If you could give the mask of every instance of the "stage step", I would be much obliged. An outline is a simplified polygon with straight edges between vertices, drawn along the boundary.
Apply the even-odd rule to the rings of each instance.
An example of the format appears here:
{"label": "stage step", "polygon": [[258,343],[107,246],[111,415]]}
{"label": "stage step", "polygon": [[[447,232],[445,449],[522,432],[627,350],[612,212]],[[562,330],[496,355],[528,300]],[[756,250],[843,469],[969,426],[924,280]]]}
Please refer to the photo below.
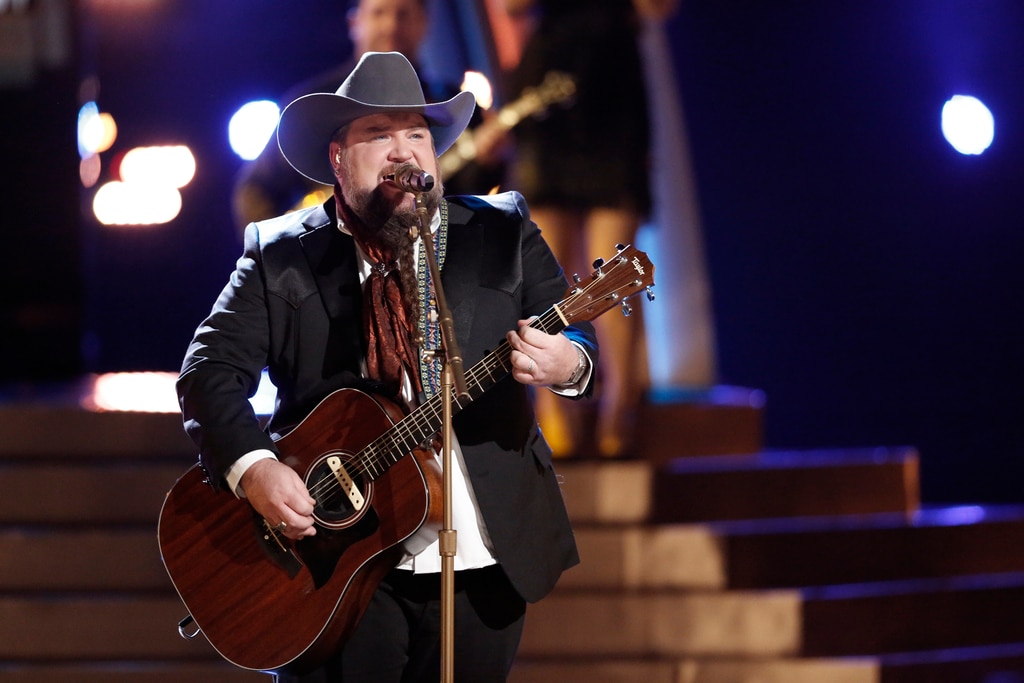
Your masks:
{"label": "stage step", "polygon": [[0,663],[0,679],[5,683],[271,683],[272,679],[267,675],[256,672],[242,670],[222,662],[198,663],[171,661],[120,661],[112,661],[72,663],[30,662]]}
{"label": "stage step", "polygon": [[555,662],[533,661],[516,663],[507,683],[793,683],[883,683],[877,662],[870,658],[833,660],[787,659],[732,660],[726,659],[705,660],[688,658],[673,658],[661,660],[589,658],[584,661]]}
{"label": "stage step", "polygon": [[559,661],[532,660],[516,662],[508,683],[689,683],[1018,683],[1024,679],[1024,643],[1009,643],[984,647],[920,652],[872,657],[812,658],[761,658],[752,660],[729,658],[698,659],[685,657],[657,659],[638,659],[589,657],[583,660]]}
{"label": "stage step", "polygon": [[177,624],[187,613],[175,594],[120,591],[76,593],[30,592],[0,593],[0,621],[3,625],[4,636],[0,641],[0,661],[145,660],[216,660],[218,656],[203,638],[187,641],[177,633]]}
{"label": "stage step", "polygon": [[793,587],[1024,571],[1024,506],[963,506],[928,509],[911,515],[891,514],[779,519],[699,524],[576,525],[576,536],[583,562],[564,575],[559,585],[566,588],[690,589],[705,590]]}
{"label": "stage step", "polygon": [[523,658],[648,657],[738,657],[747,658],[872,656],[879,654],[981,646],[987,644],[1024,641],[1024,575],[1014,573],[943,579],[890,582],[810,589],[786,589],[751,591],[559,591],[529,609],[527,627],[520,652]]}
{"label": "stage step", "polygon": [[728,386],[714,386],[707,388],[656,388],[649,391],[638,409],[638,426],[634,439],[636,452],[649,462],[659,464],[676,457],[755,453],[763,449],[763,410],[765,402],[764,392],[748,388]]}
{"label": "stage step", "polygon": [[766,452],[746,455],[673,459],[665,464],[654,480],[652,520],[662,522],[696,521],[865,514],[888,512],[912,512],[920,506],[919,458],[915,448],[871,448],[865,449]]}
{"label": "stage step", "polygon": [[869,449],[783,452],[675,458],[660,465],[644,461],[560,461],[557,466],[570,516],[578,522],[619,524],[642,522],[673,523],[768,518],[872,514],[888,512],[910,513],[920,508],[919,457],[914,448],[873,448]]}

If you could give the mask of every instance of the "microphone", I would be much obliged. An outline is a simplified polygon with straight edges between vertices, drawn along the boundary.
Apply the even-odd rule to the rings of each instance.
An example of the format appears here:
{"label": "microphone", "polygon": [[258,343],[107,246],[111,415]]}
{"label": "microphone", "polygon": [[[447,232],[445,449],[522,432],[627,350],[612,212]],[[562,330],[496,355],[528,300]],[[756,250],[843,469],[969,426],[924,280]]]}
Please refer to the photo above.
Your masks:
{"label": "microphone", "polygon": [[391,181],[406,192],[415,193],[430,191],[434,186],[435,181],[433,176],[412,164],[408,163],[401,165],[394,173],[384,176],[384,179]]}

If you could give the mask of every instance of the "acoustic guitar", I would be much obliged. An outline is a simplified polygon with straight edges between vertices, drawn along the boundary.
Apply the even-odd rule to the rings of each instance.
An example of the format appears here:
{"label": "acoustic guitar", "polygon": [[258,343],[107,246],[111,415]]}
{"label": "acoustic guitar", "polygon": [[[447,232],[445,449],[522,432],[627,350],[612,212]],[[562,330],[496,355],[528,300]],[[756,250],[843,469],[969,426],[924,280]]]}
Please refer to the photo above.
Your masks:
{"label": "acoustic guitar", "polygon": [[[315,501],[316,535],[294,543],[266,523],[247,502],[212,486],[200,465],[192,466],[170,489],[159,515],[158,540],[164,565],[189,614],[178,626],[183,637],[192,638],[201,632],[220,655],[241,668],[271,672],[300,672],[315,668],[335,653],[353,631],[382,577],[398,563],[406,547],[421,537],[425,543],[435,538],[443,517],[441,474],[429,446],[441,431],[443,395],[435,395],[407,414],[383,398],[353,389],[341,389],[329,395],[293,430],[276,442],[282,461],[299,473]],[[578,321],[591,320],[619,304],[628,312],[627,299],[643,290],[652,298],[654,267],[645,253],[619,245],[613,259],[595,262],[596,269],[587,281],[577,281],[564,298],[530,324],[550,334]],[[511,373],[509,343],[505,342],[465,372],[469,397],[453,397],[452,411],[457,412]]]}

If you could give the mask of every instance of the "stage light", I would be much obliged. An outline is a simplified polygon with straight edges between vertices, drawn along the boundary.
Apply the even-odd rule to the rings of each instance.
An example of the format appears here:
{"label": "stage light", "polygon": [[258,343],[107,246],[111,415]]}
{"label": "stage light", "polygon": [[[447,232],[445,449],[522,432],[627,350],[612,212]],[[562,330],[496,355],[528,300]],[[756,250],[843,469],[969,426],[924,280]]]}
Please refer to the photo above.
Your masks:
{"label": "stage light", "polygon": [[95,102],[90,101],[84,104],[79,110],[77,126],[78,145],[80,157],[84,159],[92,155],[108,150],[116,139],[117,128],[113,118],[109,113],[100,112]]}
{"label": "stage light", "polygon": [[951,146],[963,155],[979,155],[988,149],[994,138],[994,117],[988,108],[975,97],[963,95],[955,95],[944,104],[941,115],[941,128],[944,136]]}
{"label": "stage light", "polygon": [[105,225],[151,225],[167,223],[176,218],[182,207],[182,199],[178,189],[170,185],[157,183],[112,181],[100,186],[93,200],[93,210],[97,219]]}
{"label": "stage light", "polygon": [[102,168],[100,156],[95,154],[81,159],[79,166],[80,180],[83,186],[87,188],[93,187],[99,180]]}
{"label": "stage light", "polygon": [[93,378],[92,392],[82,398],[82,404],[86,409],[96,411],[122,411],[156,413],[175,413],[179,411],[174,383],[177,378],[177,373],[161,372],[103,373]]}
{"label": "stage light", "polygon": [[120,163],[120,178],[127,183],[162,185],[181,189],[193,179],[196,169],[195,159],[188,146],[178,145],[133,148],[126,153]]}
{"label": "stage light", "polygon": [[489,109],[493,103],[493,94],[491,85],[486,76],[482,73],[474,71],[466,71],[460,89],[466,91],[473,93],[477,103],[482,109]]}
{"label": "stage light", "polygon": [[252,101],[244,105],[231,117],[228,128],[229,141],[232,148],[239,157],[246,160],[255,159],[263,150],[273,134],[279,118],[280,112],[278,105],[270,100]]}

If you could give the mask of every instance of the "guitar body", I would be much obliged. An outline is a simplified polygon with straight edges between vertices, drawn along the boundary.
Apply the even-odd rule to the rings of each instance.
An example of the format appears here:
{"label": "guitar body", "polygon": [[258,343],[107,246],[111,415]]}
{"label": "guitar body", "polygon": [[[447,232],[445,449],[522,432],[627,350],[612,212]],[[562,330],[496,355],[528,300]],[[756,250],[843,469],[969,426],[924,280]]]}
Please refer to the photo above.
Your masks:
{"label": "guitar body", "polygon": [[395,566],[403,554],[402,543],[424,527],[439,529],[442,516],[440,471],[431,452],[417,449],[371,480],[353,476],[366,501],[359,509],[315,493],[329,456],[347,461],[402,417],[395,405],[353,389],[343,389],[330,394],[298,427],[277,442],[283,461],[300,474],[316,499],[317,535],[295,543],[269,529],[246,501],[237,499],[231,492],[213,489],[199,465],[194,466],[179,479],[168,494],[160,514],[158,537],[164,564],[177,591],[200,630],[222,657],[238,666],[252,670],[301,672],[316,667],[332,655],[354,630],[380,580]]}

